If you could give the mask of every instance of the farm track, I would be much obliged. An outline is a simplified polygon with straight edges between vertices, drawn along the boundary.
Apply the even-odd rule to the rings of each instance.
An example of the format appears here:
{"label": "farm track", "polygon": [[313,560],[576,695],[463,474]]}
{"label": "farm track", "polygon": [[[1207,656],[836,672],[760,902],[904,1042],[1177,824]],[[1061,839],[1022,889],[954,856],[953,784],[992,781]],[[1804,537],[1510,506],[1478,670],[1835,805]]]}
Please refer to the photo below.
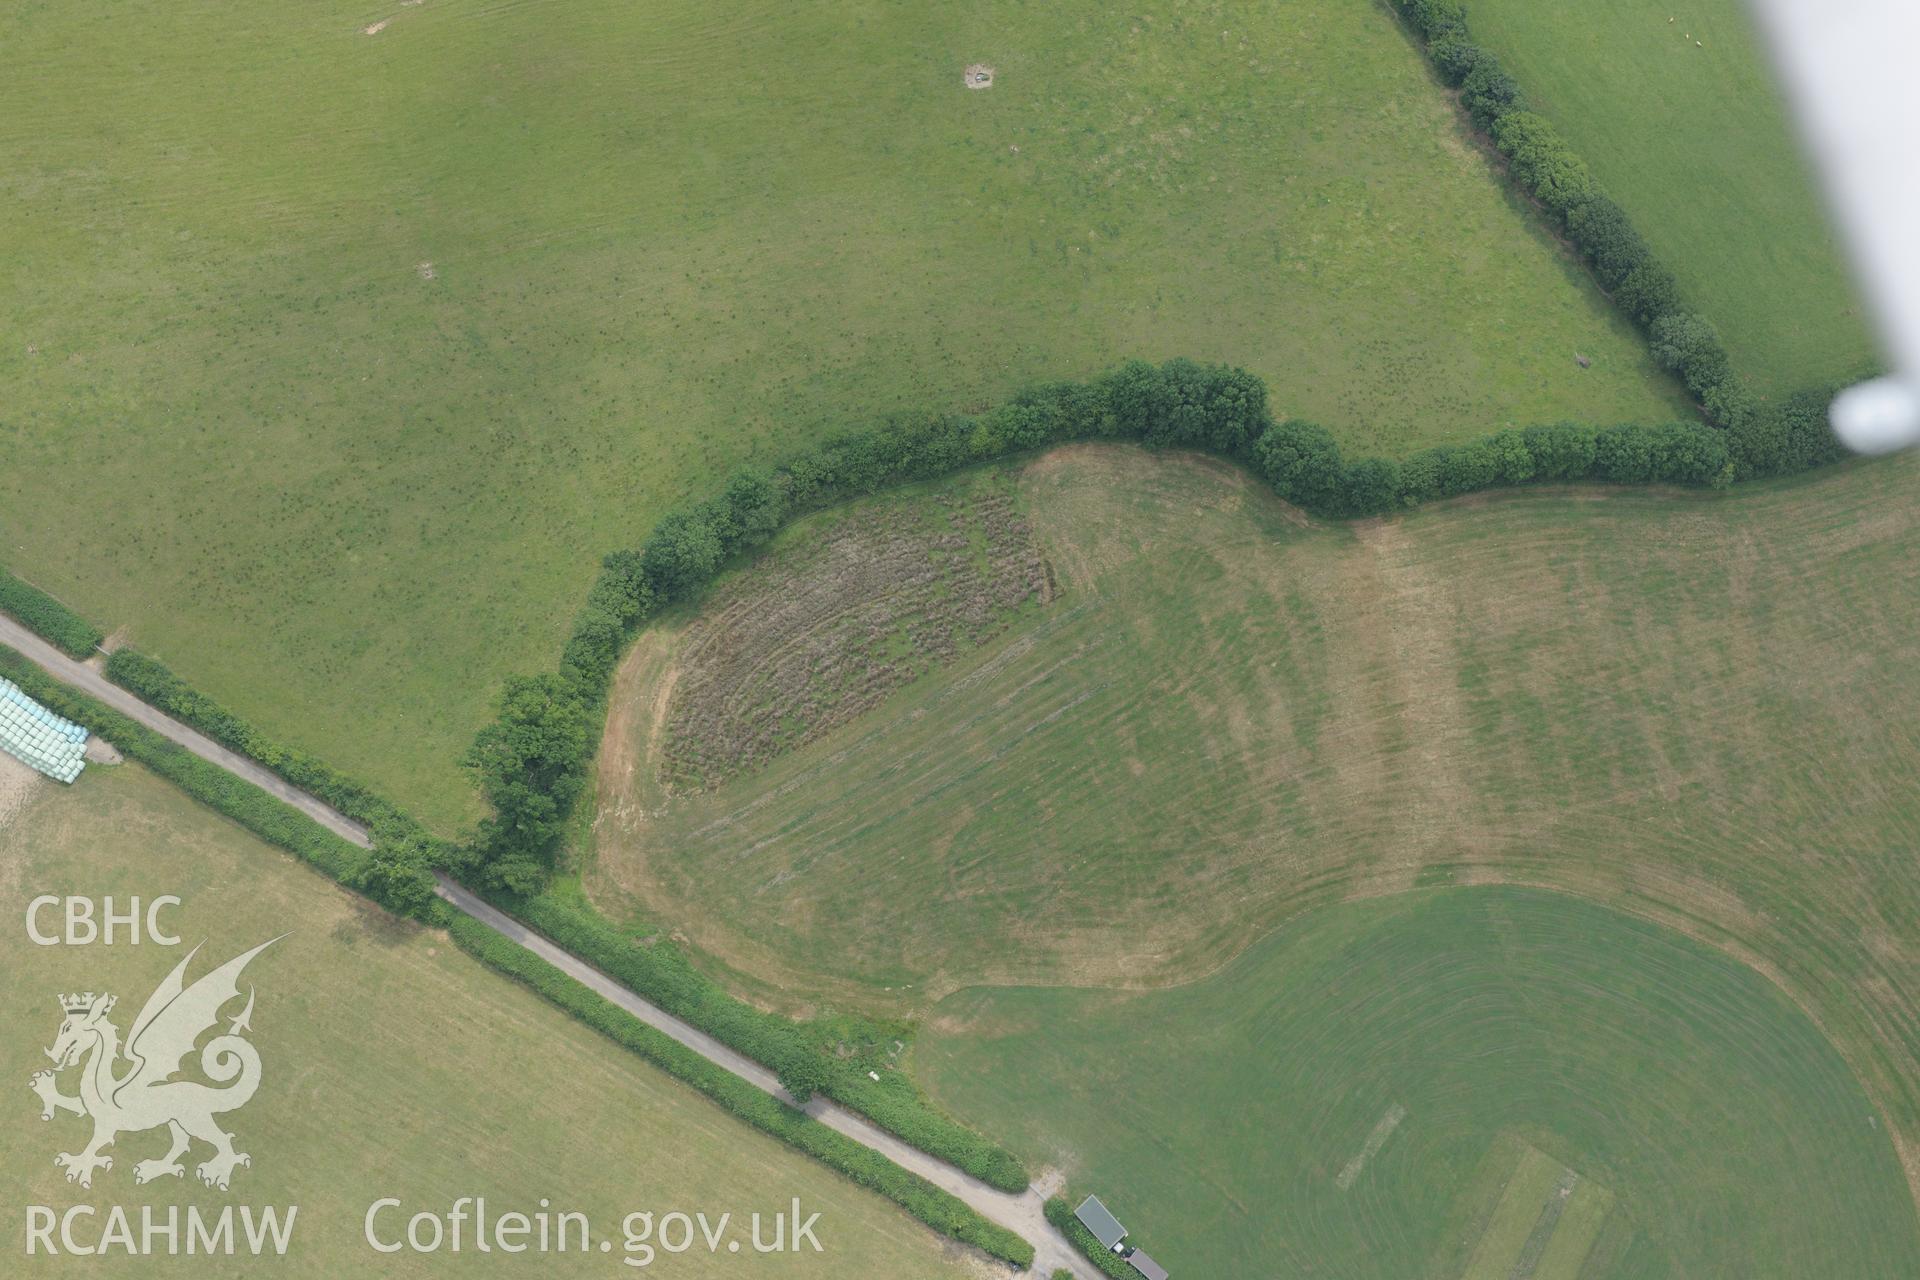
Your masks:
{"label": "farm track", "polygon": [[14,648],[50,674],[205,759],[280,799],[336,834],[365,849],[373,846],[368,830],[315,797],[295,787],[271,771],[172,718],[107,679],[100,671],[63,653],[11,618],[0,614],[0,642]]}
{"label": "farm track", "polygon": [[[807,1114],[962,1200],[988,1219],[1021,1235],[1037,1247],[1032,1276],[1049,1277],[1062,1268],[1085,1280],[1098,1280],[1098,1273],[1044,1217],[1044,1193],[1034,1186],[1019,1194],[1003,1192],[906,1143],[857,1114],[817,1096],[801,1108]],[[59,651],[10,617],[0,615],[0,639],[56,678],[75,687],[202,758],[264,790],[361,848],[373,846],[368,829],[259,765],[163,713],[105,678],[98,670]],[[436,889],[443,900],[532,952],[634,1016],[744,1080],[791,1105],[796,1103],[767,1068],[656,1006],[490,905],[443,875]]]}

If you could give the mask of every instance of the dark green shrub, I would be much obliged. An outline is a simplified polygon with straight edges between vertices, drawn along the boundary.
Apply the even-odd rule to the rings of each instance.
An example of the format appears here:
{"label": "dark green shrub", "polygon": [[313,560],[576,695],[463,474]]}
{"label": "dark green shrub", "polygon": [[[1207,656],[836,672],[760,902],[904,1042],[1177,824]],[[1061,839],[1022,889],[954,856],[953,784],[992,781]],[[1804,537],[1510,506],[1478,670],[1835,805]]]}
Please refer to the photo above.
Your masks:
{"label": "dark green shrub", "polygon": [[1789,396],[1781,403],[1762,406],[1737,423],[1729,426],[1727,433],[1738,476],[1743,479],[1787,474],[1834,462],[1846,456],[1846,449],[1833,434],[1829,419],[1829,406],[1838,386],[1812,389]]}
{"label": "dark green shrub", "polygon": [[586,761],[593,747],[592,731],[595,721],[578,685],[562,675],[510,677],[500,700],[498,718],[482,729],[463,761],[479,784],[494,812],[481,822],[478,845],[483,852],[483,883],[524,893],[538,890],[551,868],[564,821],[584,785]]}
{"label": "dark green shrub", "polygon": [[53,597],[0,568],[0,611],[12,616],[28,628],[72,657],[84,659],[90,656],[104,639],[101,632]]}
{"label": "dark green shrub", "polygon": [[702,508],[672,512],[660,520],[646,544],[641,557],[642,568],[655,595],[666,600],[681,600],[712,577],[724,554],[720,534],[710,513]]}
{"label": "dark green shrub", "polygon": [[1564,422],[1555,424],[1528,427],[1521,434],[1534,463],[1534,475],[1541,480],[1566,480],[1583,479],[1592,474],[1595,462],[1595,430],[1589,423]]}
{"label": "dark green shrub", "polygon": [[1140,422],[1140,438],[1150,446],[1194,448],[1241,458],[1269,424],[1264,383],[1248,372],[1219,366],[1204,366],[1190,360],[1174,359],[1156,370],[1146,365],[1146,381],[1156,385],[1156,392],[1138,396],[1138,403],[1151,405],[1151,413]]}
{"label": "dark green shrub", "polygon": [[1251,451],[1254,467],[1280,497],[1310,510],[1337,511],[1346,507],[1344,488],[1348,473],[1337,445],[1324,427],[1301,419],[1288,419],[1271,425],[1261,435]]}
{"label": "dark green shrub", "polygon": [[1611,199],[1596,193],[1567,211],[1566,224],[1570,237],[1586,258],[1601,286],[1610,292],[1616,289],[1635,271],[1653,263],[1653,254],[1624,211]]}
{"label": "dark green shrub", "polygon": [[1707,390],[1726,380],[1730,369],[1729,359],[1713,326],[1702,317],[1692,312],[1677,311],[1658,317],[1650,327],[1650,348],[1656,361],[1663,368],[1678,374],[1696,398],[1703,397]]}
{"label": "dark green shrub", "polygon": [[1711,485],[1732,460],[1724,434],[1699,423],[1677,422],[1651,425],[1625,424],[1601,429],[1595,437],[1595,478],[1617,483],[1664,483],[1699,486]]}
{"label": "dark green shrub", "polygon": [[1714,425],[1728,431],[1736,430],[1748,426],[1761,407],[1756,397],[1729,372],[1720,382],[1707,388],[1700,397],[1703,410],[1708,420]]}
{"label": "dark green shrub", "polygon": [[1666,268],[1650,259],[1629,273],[1613,291],[1612,300],[1618,308],[1643,329],[1648,329],[1659,318],[1676,310],[1679,306],[1677,282]]}
{"label": "dark green shrub", "polygon": [[1347,467],[1344,482],[1347,513],[1356,516],[1370,516],[1382,514],[1398,504],[1400,485],[1399,467],[1390,460],[1376,457],[1359,459]]}
{"label": "dark green shrub", "polygon": [[1481,61],[1490,57],[1486,50],[1461,36],[1437,41],[1429,47],[1429,54],[1436,71],[1443,83],[1452,88],[1459,88]]}
{"label": "dark green shrub", "polygon": [[1595,192],[1592,177],[1586,165],[1544,117],[1529,111],[1513,110],[1500,117],[1492,126],[1492,135],[1499,150],[1509,158],[1514,176],[1542,205],[1563,218],[1572,207],[1589,202]]}
{"label": "dark green shrub", "polygon": [[1395,6],[1408,24],[1417,32],[1428,39],[1455,29],[1464,29],[1465,17],[1465,6],[1462,0],[1394,0]]}
{"label": "dark green shrub", "polygon": [[1502,117],[1521,108],[1522,96],[1518,84],[1501,69],[1496,58],[1489,54],[1479,59],[1460,84],[1461,100],[1475,126],[1483,131],[1488,130]]}

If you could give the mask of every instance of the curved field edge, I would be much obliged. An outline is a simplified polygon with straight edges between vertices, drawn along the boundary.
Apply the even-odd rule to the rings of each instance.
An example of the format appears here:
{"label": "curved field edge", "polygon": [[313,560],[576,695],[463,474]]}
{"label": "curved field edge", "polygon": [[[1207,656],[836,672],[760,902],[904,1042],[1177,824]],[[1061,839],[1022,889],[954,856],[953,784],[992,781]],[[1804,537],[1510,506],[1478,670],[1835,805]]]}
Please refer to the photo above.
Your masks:
{"label": "curved field edge", "polygon": [[[19,259],[0,308],[5,543],[21,570],[93,617],[114,617],[144,647],[270,734],[382,785],[434,827],[472,820],[471,795],[446,763],[486,715],[487,694],[508,671],[545,659],[592,572],[576,548],[614,546],[731,467],[896,411],[991,402],[1033,378],[1095,370],[1120,356],[1202,351],[1299,383],[1299,411],[1335,423],[1355,446],[1399,453],[1493,425],[1584,413],[1611,420],[1679,412],[1676,392],[1588,284],[1502,195],[1388,22],[1347,0],[1270,8],[1151,0],[1125,13],[1083,3],[905,6],[884,1],[522,5],[453,0],[377,16],[274,0],[242,18],[207,0],[134,0],[109,16],[75,5],[0,13],[0,37],[18,71],[0,89],[9,178],[0,234]],[[43,495],[75,492],[82,468],[93,496],[88,528],[120,554],[103,560]],[[960,68],[985,56],[1002,74],[986,94],[963,89]]]}
{"label": "curved field edge", "polygon": [[[1458,1275],[1479,1244],[1507,1173],[1531,1150],[1596,1189],[1597,1233],[1560,1243],[1592,1254],[1586,1274],[1904,1275],[1920,1261],[1920,1223],[1891,1144],[1858,1080],[1818,1029],[1772,986],[1737,962],[1669,930],[1563,894],[1511,888],[1443,888],[1323,908],[1290,922],[1207,979],[1172,990],[1130,993],[1059,988],[973,989],[941,1002],[915,1052],[934,1094],[963,1114],[992,1114],[1029,1157],[1063,1164],[1078,1193],[1096,1191],[1164,1265],[1216,1275],[1309,1268],[1328,1276]],[[1535,1198],[1504,1247],[1515,1252],[1541,1205]]]}
{"label": "curved field edge", "polygon": [[[1063,523],[1143,543],[1150,555],[1115,562],[1115,579],[1136,578],[1161,627],[1211,596],[1244,597],[1212,618],[1199,643],[1181,631],[1178,662],[1146,645],[1114,605],[1096,625],[1143,670],[1096,669],[1060,683],[1030,719],[1094,691],[1184,680],[1201,705],[1221,706],[1232,688],[1194,685],[1194,671],[1280,665],[1239,697],[1272,731],[1235,744],[1231,731],[1189,741],[1216,774],[1278,768],[1268,788],[1223,793],[1212,779],[1177,771],[1158,792],[1125,772],[1127,735],[1146,723],[1186,732],[1190,713],[1154,703],[1123,732],[1066,725],[984,788],[972,776],[997,747],[927,710],[1033,635],[1018,630],[974,664],[934,678],[848,729],[659,828],[657,848],[701,872],[708,891],[647,901],[642,911],[729,968],[728,982],[769,997],[803,991],[866,1007],[923,1008],[926,997],[971,982],[1165,983],[1212,971],[1282,920],[1312,905],[1428,883],[1509,881],[1562,888],[1686,930],[1767,973],[1830,1034],[1890,1118],[1911,1171],[1916,1104],[1914,896],[1898,852],[1920,841],[1904,784],[1914,758],[1912,594],[1895,586],[1913,552],[1912,459],[1865,465],[1713,499],[1658,492],[1561,490],[1473,499],[1384,522],[1330,527],[1306,522],[1216,465],[1085,445],[1030,466],[1048,495],[1026,504],[1064,580],[1060,609],[1076,600],[1074,563],[1090,554],[1049,535]],[[1256,818],[1223,859],[1184,868],[1197,832],[1179,825],[1177,848],[1152,844],[1154,799]],[[968,814],[964,845],[913,826],[931,804],[889,772],[917,749],[912,724],[938,736],[953,768],[925,779],[943,814]],[[1139,517],[1145,494],[1197,534],[1197,544],[1153,532]],[[1004,706],[1036,661],[974,691],[972,707]],[[621,854],[601,813],[596,894]],[[1158,882],[1140,875],[1169,859],[1189,873]],[[1052,798],[1045,823],[1035,823],[1028,785]]]}
{"label": "curved field edge", "polygon": [[[538,878],[567,827],[566,814],[582,785],[604,690],[621,648],[657,606],[696,594],[724,563],[761,542],[797,511],[918,477],[943,475],[976,460],[1087,435],[1139,439],[1155,445],[1201,445],[1246,457],[1282,492],[1340,506],[1411,501],[1488,485],[1589,474],[1627,482],[1662,476],[1703,483],[1725,479],[1728,436],[1696,424],[1600,428],[1574,423],[1498,435],[1464,448],[1428,451],[1403,469],[1373,458],[1348,465],[1323,431],[1295,420],[1276,423],[1266,414],[1263,385],[1240,371],[1176,360],[1156,369],[1136,362],[1089,384],[1050,383],[981,416],[900,420],[876,431],[839,437],[772,472],[737,472],[721,497],[669,516],[641,552],[611,554],[574,628],[559,675],[520,681],[508,703],[509,718],[482,735],[475,762],[482,763],[489,743],[535,742],[530,754],[493,752],[494,797],[513,796],[519,812],[496,814],[478,847],[459,850],[417,836],[417,825],[397,820],[398,838],[387,831],[361,884],[378,899],[409,913],[430,904],[429,864],[450,859],[469,874],[500,871],[498,853],[507,853],[523,882]],[[1790,427],[1821,443],[1808,457],[1831,445],[1822,413],[1809,410]],[[267,740],[243,733],[251,752]],[[555,904],[559,917],[571,916],[572,904]],[[287,760],[264,758],[268,767],[285,768]],[[978,1139],[955,1134],[962,1150]]]}

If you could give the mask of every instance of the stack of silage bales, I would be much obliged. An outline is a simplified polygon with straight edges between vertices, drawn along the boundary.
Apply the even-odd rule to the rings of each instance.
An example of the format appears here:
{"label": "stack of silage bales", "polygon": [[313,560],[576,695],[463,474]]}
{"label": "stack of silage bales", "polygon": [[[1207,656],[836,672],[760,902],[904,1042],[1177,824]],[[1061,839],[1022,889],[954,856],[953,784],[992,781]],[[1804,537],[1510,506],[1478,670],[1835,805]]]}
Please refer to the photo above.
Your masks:
{"label": "stack of silage bales", "polygon": [[0,748],[40,772],[65,783],[72,783],[84,767],[84,750],[88,735],[84,728],[55,714],[28,696],[10,681],[0,678]]}

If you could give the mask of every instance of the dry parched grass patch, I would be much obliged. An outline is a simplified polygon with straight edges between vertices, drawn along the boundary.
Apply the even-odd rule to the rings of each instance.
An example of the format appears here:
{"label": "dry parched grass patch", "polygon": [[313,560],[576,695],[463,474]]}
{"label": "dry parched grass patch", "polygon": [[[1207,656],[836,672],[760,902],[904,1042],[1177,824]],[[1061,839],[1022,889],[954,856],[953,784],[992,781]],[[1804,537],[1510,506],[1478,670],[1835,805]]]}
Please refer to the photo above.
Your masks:
{"label": "dry parched grass patch", "polygon": [[840,514],[810,537],[785,539],[773,552],[722,585],[684,636],[674,692],[668,710],[660,780],[670,792],[707,790],[849,722],[907,683],[1006,629],[1022,605],[1053,598],[1053,577],[1004,476],[997,476],[956,491],[865,505]]}

